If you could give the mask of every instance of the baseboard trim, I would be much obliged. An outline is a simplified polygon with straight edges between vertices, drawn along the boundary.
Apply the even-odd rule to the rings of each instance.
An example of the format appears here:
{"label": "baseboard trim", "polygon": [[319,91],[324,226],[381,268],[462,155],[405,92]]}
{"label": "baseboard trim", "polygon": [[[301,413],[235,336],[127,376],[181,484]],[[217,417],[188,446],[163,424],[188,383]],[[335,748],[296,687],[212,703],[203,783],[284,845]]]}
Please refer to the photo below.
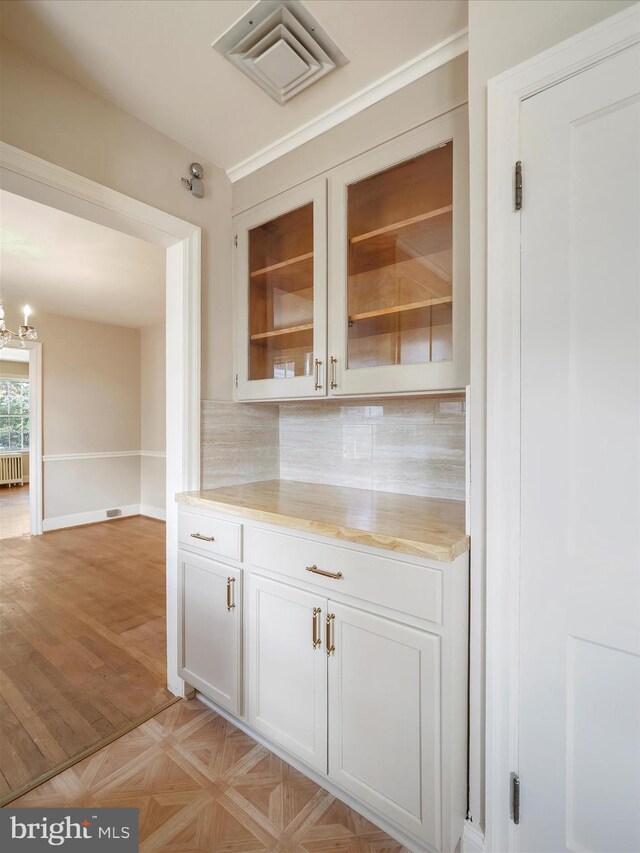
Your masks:
{"label": "baseboard trim", "polygon": [[464,826],[461,849],[462,853],[484,853],[484,835],[478,827],[469,820],[466,820]]}
{"label": "baseboard trim", "polygon": [[145,504],[140,504],[140,515],[146,516],[152,518],[159,520],[166,521],[166,508]]}
{"label": "baseboard trim", "polygon": [[196,689],[196,698],[212,710],[226,719],[239,729],[243,731],[256,741],[316,783],[320,787],[348,806],[388,834],[392,838],[402,844],[412,853],[433,853],[433,849],[424,843],[416,840],[392,824],[386,819],[358,801],[335,785],[325,776],[288,753],[257,732],[245,722],[219,706],[205,695]]}
{"label": "baseboard trim", "polygon": [[141,508],[139,504],[117,507],[120,511],[120,515],[111,518],[107,516],[107,508],[98,510],[55,517],[43,518],[43,532],[106,521],[113,521],[119,518],[134,516],[141,514]]}

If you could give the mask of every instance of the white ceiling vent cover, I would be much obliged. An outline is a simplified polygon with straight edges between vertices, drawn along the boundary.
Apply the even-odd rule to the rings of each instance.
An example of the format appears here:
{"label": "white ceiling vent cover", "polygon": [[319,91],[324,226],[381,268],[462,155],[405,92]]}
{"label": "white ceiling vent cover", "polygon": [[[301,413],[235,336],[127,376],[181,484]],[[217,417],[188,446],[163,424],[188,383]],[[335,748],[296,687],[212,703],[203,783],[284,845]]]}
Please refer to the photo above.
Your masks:
{"label": "white ceiling vent cover", "polygon": [[279,104],[283,104],[334,69],[346,63],[347,59],[332,40],[298,0],[261,0],[212,45],[219,52],[251,78]]}

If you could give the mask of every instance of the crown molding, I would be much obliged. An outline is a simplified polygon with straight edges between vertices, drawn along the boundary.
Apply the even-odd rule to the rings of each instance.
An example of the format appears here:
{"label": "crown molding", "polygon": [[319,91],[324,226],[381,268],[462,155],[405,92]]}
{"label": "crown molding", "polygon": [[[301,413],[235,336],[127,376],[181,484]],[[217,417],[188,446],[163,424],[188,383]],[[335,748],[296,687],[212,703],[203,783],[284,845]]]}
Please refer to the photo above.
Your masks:
{"label": "crown molding", "polygon": [[324,113],[249,157],[228,169],[226,173],[232,183],[243,178],[341,123],[468,51],[468,30],[465,29],[436,45],[343,101]]}

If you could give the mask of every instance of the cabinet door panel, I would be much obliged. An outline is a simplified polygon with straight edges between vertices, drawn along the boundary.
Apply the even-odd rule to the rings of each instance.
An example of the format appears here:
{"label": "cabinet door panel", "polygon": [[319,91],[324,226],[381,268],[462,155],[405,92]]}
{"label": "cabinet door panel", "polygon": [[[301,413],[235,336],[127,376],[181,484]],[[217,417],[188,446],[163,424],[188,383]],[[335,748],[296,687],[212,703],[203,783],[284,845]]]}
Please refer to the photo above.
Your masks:
{"label": "cabinet door panel", "polygon": [[236,714],[240,712],[241,630],[241,572],[212,560],[180,552],[180,613],[181,625],[180,674],[187,682],[224,707]]}
{"label": "cabinet door panel", "polygon": [[326,180],[320,179],[306,184],[236,217],[237,245],[235,254],[236,312],[236,341],[237,399],[242,400],[325,396],[327,270],[326,265],[327,240],[326,227]]}
{"label": "cabinet door panel", "polygon": [[468,380],[468,192],[466,114],[462,109],[378,148],[338,168],[330,175],[331,217],[331,312],[329,334],[330,394],[391,393],[464,387]]}
{"label": "cabinet door panel", "polygon": [[[248,640],[249,671],[248,686],[248,716],[250,724],[278,744],[323,773],[327,771],[327,687],[326,672],[327,660],[322,641],[314,646],[314,638],[323,638],[323,621],[326,614],[326,599],[253,575],[248,579],[249,605]],[[319,608],[315,615],[314,628],[314,608]]]}
{"label": "cabinet door panel", "polygon": [[440,640],[438,636],[395,623],[387,619],[329,601],[329,611],[333,615],[333,642],[335,649],[329,660],[329,776],[346,791],[436,848],[440,845]]}

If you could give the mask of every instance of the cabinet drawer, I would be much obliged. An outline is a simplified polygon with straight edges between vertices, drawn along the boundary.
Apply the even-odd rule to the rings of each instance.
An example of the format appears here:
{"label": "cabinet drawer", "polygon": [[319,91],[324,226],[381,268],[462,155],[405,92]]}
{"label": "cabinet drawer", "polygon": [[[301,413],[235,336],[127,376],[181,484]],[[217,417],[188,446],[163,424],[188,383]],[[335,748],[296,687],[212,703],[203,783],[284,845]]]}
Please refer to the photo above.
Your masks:
{"label": "cabinet drawer", "polygon": [[199,514],[188,512],[179,512],[178,535],[180,544],[193,548],[196,548],[204,553],[223,556],[239,561],[241,557],[241,541],[242,525],[204,514]]}
{"label": "cabinet drawer", "polygon": [[[300,537],[261,528],[247,527],[245,531],[246,559],[255,567],[278,573],[299,582],[314,583],[329,594],[342,593],[442,625],[442,575],[440,571],[379,556],[363,553],[339,546],[308,540]],[[338,578],[326,577],[316,571],[342,575]],[[308,571],[313,566],[315,571]]]}

